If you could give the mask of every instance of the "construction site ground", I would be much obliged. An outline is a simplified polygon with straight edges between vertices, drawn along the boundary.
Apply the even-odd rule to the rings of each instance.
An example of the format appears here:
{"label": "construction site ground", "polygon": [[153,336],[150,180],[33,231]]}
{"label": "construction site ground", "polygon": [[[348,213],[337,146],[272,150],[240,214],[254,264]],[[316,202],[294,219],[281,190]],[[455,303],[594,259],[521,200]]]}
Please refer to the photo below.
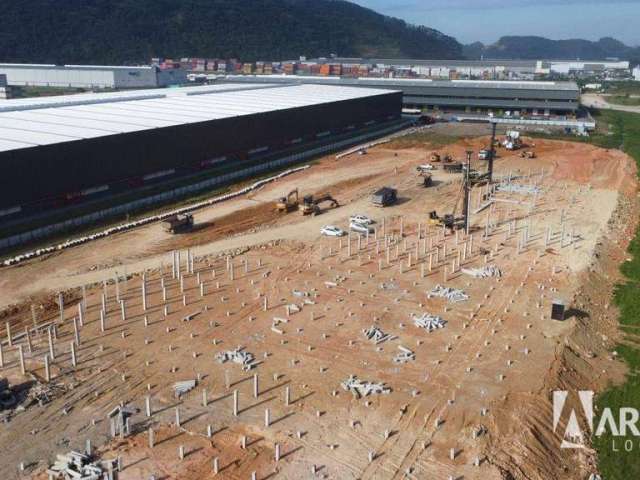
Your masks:
{"label": "construction site ground", "polygon": [[[435,150],[429,145],[386,144],[337,161],[331,156],[244,197],[195,212],[196,230],[173,236],[156,223],[0,270],[0,306],[15,338],[9,346],[2,326],[4,366],[0,372],[12,385],[45,383],[44,356],[50,353],[46,326],[58,322],[50,380],[63,388],[49,403],[12,412],[0,428],[0,478],[47,478],[45,470],[58,453],[82,449],[89,438],[102,458],[123,458],[119,479],[161,479],[255,478],[400,479],[583,479],[596,471],[593,451],[559,449],[560,434],[553,431],[550,390],[560,386],[599,389],[623,377],[623,366],[607,352],[617,337],[616,314],[608,300],[638,215],[635,163],[625,154],[570,141],[528,140],[536,159],[499,149],[495,172],[521,188],[538,187],[539,194],[495,192],[493,204],[471,215],[471,235],[455,234],[428,224],[428,212],[460,212],[461,175],[433,171],[434,187],[423,188],[415,170],[436,150],[462,161],[466,151],[486,148],[487,137],[462,140]],[[341,205],[316,216],[276,213],[274,201],[296,187],[301,195],[330,193]],[[319,235],[323,224],[348,229],[349,216],[358,213],[375,218],[375,235],[332,238]],[[107,413],[122,402],[140,409],[132,418],[130,437],[110,439]],[[358,398],[340,386],[350,375],[389,387],[390,393]],[[240,347],[256,356],[256,365],[247,372],[234,362],[218,363],[216,354]],[[386,209],[372,206],[369,194],[383,186],[398,188],[399,203]],[[438,284],[463,290],[469,299],[454,303],[427,294]],[[442,317],[445,327],[429,332],[414,325],[413,317],[425,313]],[[503,276],[477,279],[460,270],[495,265]],[[550,320],[551,302],[563,298],[570,307],[565,321]],[[178,400],[173,393],[174,382],[198,379],[196,387]],[[487,202],[486,187],[477,186],[471,193],[471,212]],[[390,336],[376,345],[362,331],[374,325]],[[172,275],[172,252],[180,249],[183,284]],[[83,285],[85,289],[84,325],[74,334]],[[393,362],[401,346],[416,353],[406,364]],[[105,332],[100,326],[101,295],[106,292]],[[186,273],[187,248],[195,256],[194,273]],[[77,342],[77,367],[71,365],[70,343]],[[17,346],[24,350],[26,375],[21,374]],[[62,321],[55,302],[62,291],[65,307]],[[145,275],[147,311],[142,306],[142,271]],[[155,447],[148,447],[148,428],[154,431]],[[150,397],[151,417],[145,414],[145,397]],[[474,167],[483,172],[487,165],[474,159]],[[216,476],[211,463],[217,457],[220,471]],[[237,417],[233,411],[234,390],[238,399]],[[254,396],[254,375],[258,376],[258,396]],[[265,425],[265,409],[269,409],[271,424]],[[24,328],[31,329],[29,349]],[[277,443],[281,459],[274,460]]]}

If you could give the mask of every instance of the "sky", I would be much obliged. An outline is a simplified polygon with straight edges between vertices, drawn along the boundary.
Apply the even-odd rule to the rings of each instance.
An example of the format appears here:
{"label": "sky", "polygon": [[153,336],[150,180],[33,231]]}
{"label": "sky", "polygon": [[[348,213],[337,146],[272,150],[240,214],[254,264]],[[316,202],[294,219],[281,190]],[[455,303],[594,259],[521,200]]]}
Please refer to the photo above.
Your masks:
{"label": "sky", "polygon": [[441,31],[456,38],[463,43],[478,41],[488,44],[494,42],[503,35],[538,35],[553,39],[583,38],[589,40],[595,40],[609,35],[631,46],[640,45],[640,30],[637,23],[640,18],[640,0],[420,0],[350,0],[356,3],[375,10],[383,14],[401,18],[410,23],[424,25]]}

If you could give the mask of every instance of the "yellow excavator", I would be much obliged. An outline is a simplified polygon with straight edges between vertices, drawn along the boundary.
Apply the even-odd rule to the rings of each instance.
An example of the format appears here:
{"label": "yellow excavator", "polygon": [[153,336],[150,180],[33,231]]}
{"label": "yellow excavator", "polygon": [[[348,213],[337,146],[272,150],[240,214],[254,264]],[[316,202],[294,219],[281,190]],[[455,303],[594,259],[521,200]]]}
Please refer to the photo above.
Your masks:
{"label": "yellow excavator", "polygon": [[290,192],[284,197],[280,197],[276,204],[276,211],[283,213],[287,213],[295,210],[299,207],[298,189],[295,189]]}
{"label": "yellow excavator", "polygon": [[339,203],[332,196],[328,194],[324,194],[316,198],[312,195],[307,195],[303,197],[303,201],[299,208],[302,215],[317,215],[323,212],[319,205],[325,202],[330,202],[330,208],[335,208],[339,207]]}

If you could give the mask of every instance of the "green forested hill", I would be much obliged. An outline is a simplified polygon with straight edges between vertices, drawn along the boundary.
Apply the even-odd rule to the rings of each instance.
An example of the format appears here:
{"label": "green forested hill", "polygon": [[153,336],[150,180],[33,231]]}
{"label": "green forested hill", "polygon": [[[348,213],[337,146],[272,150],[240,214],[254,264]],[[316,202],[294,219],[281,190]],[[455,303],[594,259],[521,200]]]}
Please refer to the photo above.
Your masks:
{"label": "green forested hill", "polygon": [[269,60],[293,59],[301,55],[314,56],[335,53],[342,56],[409,57],[420,58],[461,58],[463,49],[456,40],[432,29],[408,25],[404,21],[382,15],[343,0],[4,0],[1,7],[0,46],[0,62],[93,63],[127,63],[144,62],[153,56],[178,57],[183,56],[237,58],[249,61],[260,59]]}

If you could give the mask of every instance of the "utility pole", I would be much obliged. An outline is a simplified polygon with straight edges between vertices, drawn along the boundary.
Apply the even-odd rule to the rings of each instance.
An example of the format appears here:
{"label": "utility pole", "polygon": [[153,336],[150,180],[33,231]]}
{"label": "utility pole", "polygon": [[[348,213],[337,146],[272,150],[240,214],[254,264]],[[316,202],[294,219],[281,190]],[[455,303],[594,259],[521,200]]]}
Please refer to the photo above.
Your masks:
{"label": "utility pole", "polygon": [[496,129],[497,125],[495,121],[491,121],[492,131],[490,149],[489,147],[488,170],[488,183],[491,184],[493,175],[493,169],[495,153],[495,148],[494,143],[495,145]]}
{"label": "utility pole", "polygon": [[463,210],[464,222],[465,234],[468,235],[469,233],[469,211],[470,199],[471,183],[470,179],[471,159],[473,153],[474,152],[470,150],[466,152],[467,154],[467,163],[465,172],[464,183],[464,193]]}

